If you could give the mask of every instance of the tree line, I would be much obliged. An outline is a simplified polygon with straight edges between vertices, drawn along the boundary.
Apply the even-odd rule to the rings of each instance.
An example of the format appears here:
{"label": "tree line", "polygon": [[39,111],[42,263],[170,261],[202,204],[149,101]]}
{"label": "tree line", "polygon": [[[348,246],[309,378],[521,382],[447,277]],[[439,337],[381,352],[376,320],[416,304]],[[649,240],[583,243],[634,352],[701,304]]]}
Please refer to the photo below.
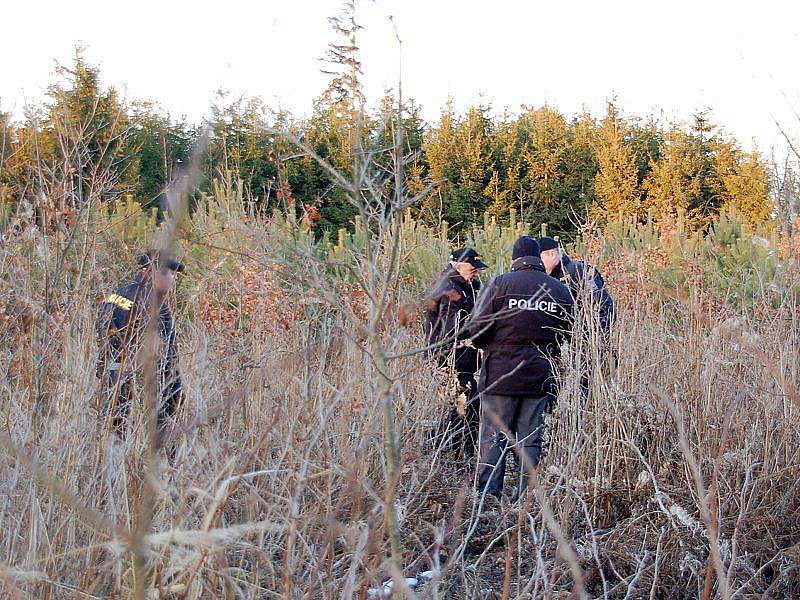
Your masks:
{"label": "tree line", "polygon": [[[401,122],[408,165],[404,171],[406,191],[414,194],[433,182],[433,191],[413,209],[415,217],[434,224],[444,219],[456,229],[482,222],[484,212],[506,220],[512,211],[526,220],[548,222],[554,232],[568,232],[588,218],[601,225],[622,214],[643,220],[681,213],[694,227],[703,228],[721,211],[733,209],[753,224],[778,217],[779,207],[767,160],[757,151],[747,151],[705,112],[698,112],[689,123],[662,124],[655,119],[626,116],[613,98],[600,119],[585,111],[569,118],[548,104],[495,114],[488,103],[457,111],[449,101],[434,122],[426,122],[414,100],[404,101],[399,121],[396,97],[388,92],[375,109],[366,110],[360,95],[358,62],[341,72],[315,102],[310,116],[298,117],[253,98],[231,99],[220,92],[206,124],[197,124],[169,115],[152,102],[125,102],[113,88],[101,86],[100,72],[78,50],[71,66],[61,68],[44,101],[26,109],[24,117],[14,120],[9,113],[0,113],[0,199],[13,206],[56,198],[62,207],[76,207],[94,197],[106,203],[131,194],[143,207],[159,206],[164,191],[205,126],[212,137],[199,190],[209,189],[215,179],[241,186],[245,203],[267,215],[276,209],[303,211],[311,227],[320,232],[350,226],[356,212],[331,176],[305,149],[310,149],[338,169],[350,170],[355,148],[391,148],[394,128]],[[392,186],[391,165],[376,154],[377,168],[386,171],[386,186]],[[346,63],[346,53],[357,48],[340,48],[340,62]]]}

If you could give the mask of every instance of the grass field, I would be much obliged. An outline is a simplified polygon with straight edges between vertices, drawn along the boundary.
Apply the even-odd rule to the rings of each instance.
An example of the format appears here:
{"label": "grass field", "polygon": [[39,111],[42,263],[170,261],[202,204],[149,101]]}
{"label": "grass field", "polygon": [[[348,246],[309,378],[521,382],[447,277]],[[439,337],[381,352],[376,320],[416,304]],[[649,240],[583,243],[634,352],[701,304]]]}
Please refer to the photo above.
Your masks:
{"label": "grass field", "polygon": [[[153,223],[134,206],[112,213],[88,207],[72,221],[6,220],[1,250],[0,335],[2,475],[0,479],[0,590],[8,598],[366,598],[394,577],[397,594],[428,598],[565,598],[793,597],[799,593],[798,343],[800,334],[795,289],[800,243],[790,233],[759,236],[724,218],[706,238],[682,230],[680,224],[618,225],[601,234],[586,230],[577,245],[601,266],[618,307],[610,355],[582,336],[566,354],[562,392],[550,421],[549,452],[541,466],[533,502],[522,510],[506,506],[487,536],[478,516],[480,498],[471,493],[473,464],[424,447],[428,431],[443,416],[450,398],[448,374],[434,370],[424,353],[418,299],[446,258],[445,235],[408,220],[393,233],[403,237],[397,264],[377,244],[372,264],[356,236],[318,244],[295,218],[264,218],[237,210],[222,189],[174,235],[187,269],[174,300],[187,405],[171,438],[175,458],[150,453],[140,409],[133,412],[134,435],[117,441],[100,419],[94,324],[101,298],[129,275],[138,252],[153,243]],[[526,226],[490,224],[465,235],[500,269],[513,237]],[[377,306],[369,294],[367,263],[387,278],[385,302]],[[578,389],[579,363],[589,357],[592,393],[585,402]],[[393,464],[386,426],[389,402],[399,463]],[[399,545],[393,553],[386,499],[391,497]],[[417,578],[415,590],[401,585],[402,577]]]}

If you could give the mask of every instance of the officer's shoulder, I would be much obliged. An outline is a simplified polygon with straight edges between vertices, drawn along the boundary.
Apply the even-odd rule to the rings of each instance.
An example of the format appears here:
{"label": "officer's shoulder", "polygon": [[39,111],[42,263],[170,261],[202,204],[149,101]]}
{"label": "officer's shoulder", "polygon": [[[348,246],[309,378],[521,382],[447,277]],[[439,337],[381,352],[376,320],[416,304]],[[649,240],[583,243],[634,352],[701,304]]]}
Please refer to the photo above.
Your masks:
{"label": "officer's shoulder", "polygon": [[569,290],[568,286],[562,281],[550,275],[543,274],[549,284],[551,284],[554,288],[559,289]]}
{"label": "officer's shoulder", "polygon": [[547,282],[551,287],[554,292],[562,294],[565,298],[568,297],[571,301],[572,295],[568,286],[563,282],[549,275],[544,274],[547,280]]}
{"label": "officer's shoulder", "polygon": [[501,273],[493,277],[489,282],[487,286],[497,286],[502,285],[507,282],[514,277],[517,272],[512,271],[504,273]]}
{"label": "officer's shoulder", "polygon": [[594,276],[595,274],[599,274],[599,270],[594,265],[590,264],[583,260],[572,260],[567,266],[569,272],[579,275],[585,275]]}
{"label": "officer's shoulder", "polygon": [[431,288],[432,293],[434,294],[441,290],[453,285],[449,272],[445,270],[437,275]]}
{"label": "officer's shoulder", "polygon": [[496,283],[502,281],[504,281],[507,277],[513,273],[514,272],[507,272],[505,273],[500,273],[494,276],[490,281],[490,283]]}
{"label": "officer's shoulder", "polygon": [[133,300],[136,294],[137,283],[131,282],[120,286],[115,290],[115,294],[126,297]]}
{"label": "officer's shoulder", "polygon": [[584,261],[574,261],[569,265],[574,265],[569,272],[572,277],[576,279],[584,279],[593,280],[599,287],[603,287],[603,279],[599,270],[595,266]]}
{"label": "officer's shoulder", "polygon": [[437,293],[440,298],[447,298],[452,296],[452,292],[456,292],[460,296],[459,288],[455,282],[448,277],[443,280],[437,288]]}
{"label": "officer's shoulder", "polygon": [[568,273],[573,274],[579,274],[586,270],[586,263],[583,261],[578,259],[574,259],[565,264],[565,269]]}

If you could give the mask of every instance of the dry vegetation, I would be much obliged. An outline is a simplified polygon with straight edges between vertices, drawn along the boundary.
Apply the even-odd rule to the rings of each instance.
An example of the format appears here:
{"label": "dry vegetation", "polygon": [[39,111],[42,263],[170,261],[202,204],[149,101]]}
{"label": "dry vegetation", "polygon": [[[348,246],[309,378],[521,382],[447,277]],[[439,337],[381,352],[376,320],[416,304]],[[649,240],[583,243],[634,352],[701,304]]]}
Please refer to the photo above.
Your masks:
{"label": "dry vegetation", "polygon": [[[0,587],[7,598],[97,598],[139,595],[149,598],[364,598],[394,577],[397,594],[430,598],[649,597],[789,597],[800,593],[797,435],[798,319],[795,284],[800,240],[787,234],[759,242],[735,223],[723,222],[706,238],[683,232],[679,224],[611,227],[606,238],[587,231],[578,244],[601,263],[619,303],[612,354],[600,355],[592,339],[583,339],[570,355],[534,500],[521,510],[507,506],[488,534],[477,513],[482,499],[471,494],[472,466],[424,445],[428,431],[446,410],[448,376],[434,371],[422,352],[420,313],[408,310],[445,257],[446,239],[405,219],[401,202],[365,215],[377,238],[352,236],[334,246],[315,242],[294,215],[266,217],[244,213],[234,191],[219,186],[214,198],[205,198],[177,235],[188,271],[175,299],[187,408],[171,438],[176,456],[149,461],[144,428],[121,443],[101,424],[95,365],[97,301],[123,278],[137,253],[154,242],[149,218],[130,205],[111,211],[90,199],[66,220],[44,221],[46,199],[26,210],[3,211],[0,290],[1,454],[0,521],[3,530]],[[524,223],[501,228],[493,224],[471,234],[499,259]],[[582,356],[592,364],[591,396],[584,402],[576,384]],[[401,577],[418,578],[417,588],[403,587]]]}

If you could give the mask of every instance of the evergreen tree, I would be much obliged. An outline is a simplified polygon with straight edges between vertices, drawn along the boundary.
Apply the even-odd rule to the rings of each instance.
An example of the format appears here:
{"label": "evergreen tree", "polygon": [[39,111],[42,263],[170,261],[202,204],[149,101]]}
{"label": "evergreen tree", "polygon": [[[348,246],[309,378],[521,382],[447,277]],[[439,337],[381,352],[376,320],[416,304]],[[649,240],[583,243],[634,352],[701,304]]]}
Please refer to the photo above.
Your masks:
{"label": "evergreen tree", "polygon": [[449,221],[457,222],[460,216],[467,225],[481,220],[490,199],[486,194],[494,169],[494,125],[489,115],[490,106],[479,105],[468,108],[464,119],[460,122],[456,132],[457,163],[459,168],[459,198],[461,207],[457,212],[452,210],[447,216]]}
{"label": "evergreen tree", "polygon": [[15,164],[12,161],[13,151],[15,144],[16,134],[14,126],[12,123],[10,113],[0,111],[0,204],[11,201],[14,197]]}
{"label": "evergreen tree", "polygon": [[[311,147],[315,153],[341,172],[348,173],[352,170],[352,149],[354,130],[350,112],[343,112],[341,103],[334,103],[323,98],[315,105],[313,115],[303,128],[303,142]],[[320,226],[332,230],[341,227],[349,227],[357,211],[348,200],[345,192],[333,180],[328,171],[311,156],[303,156],[293,160],[290,169],[294,176],[291,180],[293,193],[302,200],[322,199]]]}
{"label": "evergreen tree", "polygon": [[457,124],[453,108],[452,100],[449,98],[442,110],[438,123],[431,127],[424,136],[424,150],[429,167],[428,175],[430,182],[436,186],[435,191],[423,200],[424,211],[432,221],[443,219],[448,209],[457,195],[455,191],[459,176],[457,165],[455,128]]}
{"label": "evergreen tree", "polygon": [[495,138],[495,150],[496,164],[484,194],[491,200],[487,210],[491,214],[502,219],[509,218],[510,209],[514,208],[521,214],[524,208],[523,201],[525,197],[522,180],[523,172],[522,160],[517,159],[521,148],[521,139],[518,120],[506,112],[497,124]]}
{"label": "evergreen tree", "polygon": [[519,119],[520,153],[518,158],[522,175],[522,190],[517,194],[522,200],[522,219],[534,222],[547,222],[559,229],[569,227],[571,208],[564,182],[568,144],[568,136],[567,125],[562,115],[547,105],[537,109],[526,108]]}
{"label": "evergreen tree", "polygon": [[595,178],[595,190],[600,215],[605,220],[613,219],[617,214],[622,213],[628,216],[642,216],[641,193],[639,182],[639,172],[634,152],[627,139],[627,127],[612,100],[607,105],[606,115],[601,128],[597,148],[597,157],[599,168]]}
{"label": "evergreen tree", "polygon": [[421,107],[411,99],[404,103],[403,112],[403,139],[405,143],[405,152],[412,160],[405,166],[405,186],[408,195],[413,196],[421,193],[427,185],[429,166],[424,151],[424,140],[427,127],[421,113]]}
{"label": "evergreen tree", "polygon": [[[366,119],[363,89],[361,81],[362,71],[359,56],[358,33],[362,28],[357,24],[355,1],[345,2],[342,13],[328,19],[337,40],[329,44],[326,59],[329,66],[322,72],[332,77],[329,84],[315,104],[313,114],[304,130],[304,143],[308,144],[317,155],[327,160],[330,165],[342,172],[350,173],[355,167],[353,160],[363,160],[365,153],[361,150],[366,140]],[[349,201],[344,191],[333,182],[329,173],[310,156],[305,156],[293,168],[295,173],[301,172],[309,176],[306,181],[298,181],[294,191],[301,194],[301,198],[309,200],[319,198],[321,203],[319,226],[329,229],[350,225],[357,211]]]}
{"label": "evergreen tree", "polygon": [[101,89],[98,69],[88,64],[83,55],[83,49],[78,47],[71,68],[60,66],[57,72],[64,78],[65,84],[52,84],[47,92],[51,102],[38,135],[39,159],[49,164],[60,184],[63,201],[75,207],[92,197],[107,200],[132,190],[138,178],[138,163],[131,137],[132,130],[127,108],[122,102],[114,88]]}
{"label": "evergreen tree", "polygon": [[710,121],[708,110],[699,112],[694,115],[690,137],[697,166],[697,170],[694,174],[695,184],[694,188],[695,192],[690,208],[692,221],[700,226],[707,226],[722,206],[723,199],[715,194],[714,183],[716,176],[716,158],[715,151],[719,134],[717,126]]}
{"label": "evergreen tree", "polygon": [[[425,130],[425,125],[421,115],[419,106],[412,99],[404,102],[401,121],[403,145],[402,154],[404,159],[409,161],[404,168],[404,189],[412,196],[422,191],[426,185],[427,163],[422,149]],[[370,145],[374,152],[374,161],[385,177],[385,187],[387,194],[392,195],[394,187],[394,165],[393,152],[395,141],[395,132],[397,125],[397,100],[390,91],[385,91],[380,107],[374,116],[368,120],[366,130]]]}
{"label": "evergreen tree", "polygon": [[627,139],[634,153],[638,172],[638,183],[641,188],[650,172],[652,163],[659,160],[661,156],[662,146],[664,142],[662,133],[654,119],[651,117],[643,122],[639,118],[627,123]]}
{"label": "evergreen tree", "polygon": [[800,175],[795,161],[788,155],[780,162],[773,157],[770,163],[769,176],[769,186],[773,193],[776,205],[777,215],[780,221],[781,227],[784,232],[791,232],[795,221],[800,214]]}
{"label": "evergreen tree", "polygon": [[494,126],[489,114],[489,107],[482,105],[468,108],[463,119],[454,118],[452,104],[447,103],[438,126],[432,128],[426,139],[425,149],[429,166],[429,176],[432,183],[440,183],[436,197],[441,203],[441,216],[457,228],[477,222],[491,202],[487,192],[495,168],[494,153]]}
{"label": "evergreen tree", "polygon": [[[624,119],[612,100],[600,125],[585,111],[569,122],[553,107],[522,107],[521,114],[492,117],[489,105],[480,104],[457,115],[450,99],[432,126],[426,125],[415,102],[407,101],[402,108],[405,191],[416,195],[430,183],[438,184],[413,213],[426,221],[446,220],[457,228],[481,222],[484,212],[508,220],[512,208],[528,222],[547,222],[552,232],[567,233],[586,218],[590,206],[601,219],[613,219],[620,212],[642,218],[648,208],[658,217],[684,212],[690,225],[703,228],[723,209],[735,209],[754,224],[771,218],[776,209],[786,223],[794,213],[797,185],[790,168],[783,177],[768,173],[759,152],[745,153],[711,121],[707,111],[696,114],[691,124],[672,125],[666,132],[655,120]],[[347,177],[365,160],[372,160],[383,173],[383,193],[392,194],[397,100],[388,92],[373,112],[367,112],[362,91],[355,3],[350,1],[341,15],[330,19],[336,38],[327,52],[329,83],[306,120],[296,120],[287,112],[273,112],[256,99],[226,100],[224,94],[212,111],[213,136],[206,167],[207,178],[220,177],[232,184],[240,181],[247,201],[257,202],[262,211],[285,206],[294,210],[312,202],[322,216],[316,225],[327,230],[350,225],[357,211],[329,172],[301,148],[309,148]],[[144,204],[157,204],[177,165],[187,157],[197,131],[184,121],[174,121],[150,104],[138,103],[129,108],[113,89],[103,89],[97,69],[87,63],[80,48],[71,67],[59,69],[60,80],[49,88],[47,104],[28,108],[23,122],[11,123],[9,116],[0,114],[0,186],[4,198],[54,199],[62,212],[93,198],[107,201],[127,192]],[[273,131],[288,131],[300,141],[301,150]],[[777,209],[770,197],[771,184],[780,205]]]}
{"label": "evergreen tree", "polygon": [[677,127],[672,127],[666,135],[662,153],[660,159],[651,159],[651,170],[645,182],[646,191],[645,206],[650,209],[656,218],[677,214],[680,211],[686,212],[696,205],[697,199],[701,197],[701,188],[698,174],[702,167],[702,160],[690,135]]}
{"label": "evergreen tree", "polygon": [[225,94],[220,92],[220,101],[212,109],[212,122],[213,140],[210,148],[211,176],[228,180],[235,179],[240,181],[243,188],[244,197],[264,209],[275,199],[277,185],[278,169],[273,157],[274,137],[271,131],[268,110],[261,100],[240,98],[230,103],[225,101]]}
{"label": "evergreen tree", "polygon": [[139,179],[135,191],[135,197],[144,207],[161,206],[164,192],[172,179],[175,168],[188,158],[191,146],[196,136],[185,121],[173,123],[168,115],[163,114],[151,103],[141,103],[135,106],[131,119],[134,124],[132,143],[137,153]]}
{"label": "evergreen tree", "polygon": [[742,216],[751,224],[756,224],[769,219],[776,205],[770,200],[766,167],[760,160],[757,151],[749,153],[742,152],[736,144],[730,141],[717,142],[715,154],[716,158],[715,175],[712,188],[723,209],[733,211]]}
{"label": "evergreen tree", "polygon": [[596,153],[598,134],[596,121],[585,109],[568,127],[568,144],[565,161],[564,188],[565,193],[564,202],[568,205],[570,221],[552,225],[553,232],[564,233],[572,231],[575,225],[584,222],[588,216],[588,207],[596,204],[595,180],[599,167]]}

